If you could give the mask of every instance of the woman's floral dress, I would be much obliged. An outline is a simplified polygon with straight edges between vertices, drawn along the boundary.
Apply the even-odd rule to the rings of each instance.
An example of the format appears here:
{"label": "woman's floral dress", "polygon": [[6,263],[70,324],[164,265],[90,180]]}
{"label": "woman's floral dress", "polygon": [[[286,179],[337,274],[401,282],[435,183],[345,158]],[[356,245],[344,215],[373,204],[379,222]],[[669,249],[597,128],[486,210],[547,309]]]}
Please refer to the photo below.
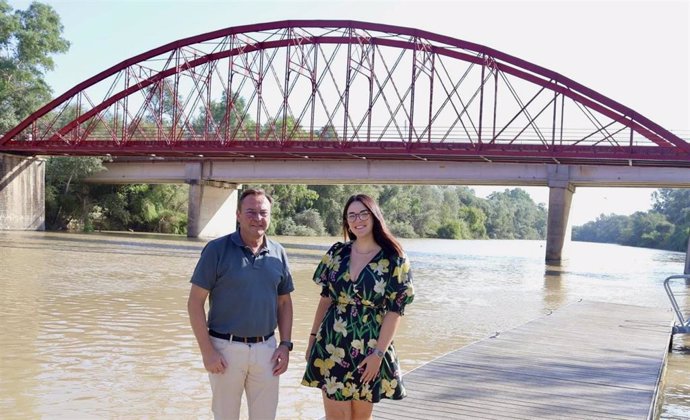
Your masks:
{"label": "woman's floral dress", "polygon": [[321,296],[332,298],[332,303],[325,314],[310,354],[302,385],[324,389],[328,398],[341,401],[362,400],[376,403],[382,398],[401,399],[407,395],[401,379],[399,363],[393,344],[389,346],[382,361],[380,374],[368,384],[362,384],[360,379],[363,369],[356,368],[375,348],[384,316],[389,310],[403,315],[405,306],[412,301],[414,296],[410,266],[407,257],[387,256],[384,250],[379,251],[364,268],[357,279],[350,278],[349,266],[352,242],[343,243],[338,242],[324,255],[314,274],[314,281],[322,287]]}

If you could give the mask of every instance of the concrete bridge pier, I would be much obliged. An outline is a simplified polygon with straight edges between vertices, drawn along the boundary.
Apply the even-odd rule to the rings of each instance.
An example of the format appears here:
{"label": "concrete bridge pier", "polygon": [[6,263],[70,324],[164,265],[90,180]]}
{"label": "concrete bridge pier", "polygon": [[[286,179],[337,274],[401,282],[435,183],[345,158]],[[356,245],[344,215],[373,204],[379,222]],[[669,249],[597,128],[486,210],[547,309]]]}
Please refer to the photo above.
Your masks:
{"label": "concrete bridge pier", "polygon": [[236,214],[239,185],[220,181],[193,180],[187,182],[190,184],[189,191],[188,216],[188,237],[215,238],[234,232],[236,228]]}
{"label": "concrete bridge pier", "polygon": [[568,221],[572,197],[575,191],[575,186],[569,182],[569,167],[566,165],[551,165],[548,169],[549,203],[548,210],[547,229],[546,252],[545,259],[548,264],[556,265],[560,265],[563,258],[565,241],[570,241],[571,235],[571,230]]}
{"label": "concrete bridge pier", "polygon": [[185,164],[184,168],[185,176],[185,181],[189,186],[187,236],[191,238],[216,238],[236,231],[236,213],[238,196],[237,191],[242,185],[228,182],[211,180],[213,169],[213,162],[195,162]]}
{"label": "concrete bridge pier", "polygon": [[685,270],[683,270],[683,274],[690,274],[690,236],[688,236],[688,248],[685,252]]}
{"label": "concrete bridge pier", "polygon": [[0,230],[45,230],[45,161],[39,158],[18,156],[6,154],[0,154]]}

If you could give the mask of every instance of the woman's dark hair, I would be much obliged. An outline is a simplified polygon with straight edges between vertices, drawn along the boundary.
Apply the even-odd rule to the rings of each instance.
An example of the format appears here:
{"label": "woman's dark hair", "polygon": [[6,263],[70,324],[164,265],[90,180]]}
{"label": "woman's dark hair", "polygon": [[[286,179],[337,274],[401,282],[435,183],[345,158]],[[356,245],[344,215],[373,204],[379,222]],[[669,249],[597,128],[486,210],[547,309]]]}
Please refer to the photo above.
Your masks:
{"label": "woman's dark hair", "polygon": [[387,254],[395,254],[401,258],[404,252],[402,247],[387,227],[382,213],[380,208],[373,198],[365,194],[355,194],[348,199],[344,207],[342,218],[342,227],[345,240],[355,240],[356,236],[350,231],[347,218],[347,212],[349,207],[353,202],[357,201],[363,204],[370,212],[373,222],[373,234],[375,242],[384,249]]}

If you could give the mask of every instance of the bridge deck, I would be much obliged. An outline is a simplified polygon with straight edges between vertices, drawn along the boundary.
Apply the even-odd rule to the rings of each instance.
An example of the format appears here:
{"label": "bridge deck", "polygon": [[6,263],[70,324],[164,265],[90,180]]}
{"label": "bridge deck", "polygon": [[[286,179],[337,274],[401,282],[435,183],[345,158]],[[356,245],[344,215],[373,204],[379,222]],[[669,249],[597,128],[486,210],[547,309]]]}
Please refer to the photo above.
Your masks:
{"label": "bridge deck", "polygon": [[374,417],[378,419],[502,419],[569,418],[648,419],[654,410],[658,389],[665,364],[671,329],[672,313],[663,309],[595,302],[578,302],[517,328],[472,344],[443,356],[406,374],[404,378],[409,396],[401,401],[385,400],[375,405]]}

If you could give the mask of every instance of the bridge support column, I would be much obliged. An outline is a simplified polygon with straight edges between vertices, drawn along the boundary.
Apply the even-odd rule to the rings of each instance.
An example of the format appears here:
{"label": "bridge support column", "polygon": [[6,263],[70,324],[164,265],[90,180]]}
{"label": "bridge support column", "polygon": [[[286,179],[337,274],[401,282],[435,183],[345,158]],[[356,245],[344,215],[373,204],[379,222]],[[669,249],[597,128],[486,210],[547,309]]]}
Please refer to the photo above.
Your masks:
{"label": "bridge support column", "polygon": [[685,252],[685,270],[683,270],[683,274],[690,274],[690,235],[688,235],[688,248]]}
{"label": "bridge support column", "polygon": [[548,169],[549,203],[548,210],[547,231],[546,252],[545,259],[548,264],[556,265],[560,265],[563,258],[565,242],[571,239],[570,227],[568,222],[571,203],[575,188],[569,181],[569,167],[566,165],[551,165]]}
{"label": "bridge support column", "polygon": [[45,230],[45,161],[34,157],[22,157],[5,154],[0,154],[0,230]]}
{"label": "bridge support column", "polygon": [[188,237],[214,238],[234,232],[236,228],[237,192],[239,185],[224,182],[212,181],[190,181],[188,211]]}

